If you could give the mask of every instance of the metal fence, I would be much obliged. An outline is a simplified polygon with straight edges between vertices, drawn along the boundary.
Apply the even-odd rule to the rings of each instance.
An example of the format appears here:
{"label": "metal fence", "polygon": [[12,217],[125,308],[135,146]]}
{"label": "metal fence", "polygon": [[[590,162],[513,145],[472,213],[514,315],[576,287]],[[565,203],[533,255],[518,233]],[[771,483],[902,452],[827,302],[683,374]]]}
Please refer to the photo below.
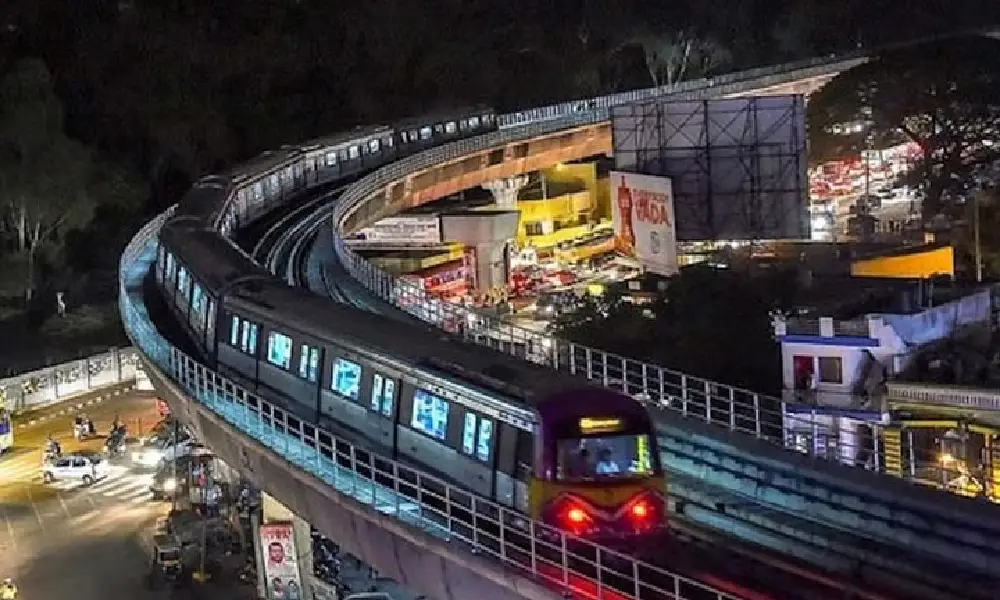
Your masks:
{"label": "metal fence", "polygon": [[22,412],[41,408],[89,391],[135,380],[138,357],[134,348],[115,348],[88,358],[75,360],[0,380],[0,403],[12,412]]}
{"label": "metal fence", "polygon": [[328,483],[335,491],[349,495],[383,514],[394,514],[404,522],[461,545],[482,556],[488,556],[562,592],[572,592],[572,598],[610,599],[625,597],[651,600],[708,598],[718,600],[737,600],[732,596],[688,578],[576,538],[541,523],[528,520],[522,514],[489,501],[405,465],[358,448],[313,425],[306,423],[218,374],[169,344],[150,322],[141,299],[141,278],[155,257],[155,237],[167,214],[148,223],[127,246],[120,263],[120,307],[126,330],[138,349],[191,397],[289,461]]}

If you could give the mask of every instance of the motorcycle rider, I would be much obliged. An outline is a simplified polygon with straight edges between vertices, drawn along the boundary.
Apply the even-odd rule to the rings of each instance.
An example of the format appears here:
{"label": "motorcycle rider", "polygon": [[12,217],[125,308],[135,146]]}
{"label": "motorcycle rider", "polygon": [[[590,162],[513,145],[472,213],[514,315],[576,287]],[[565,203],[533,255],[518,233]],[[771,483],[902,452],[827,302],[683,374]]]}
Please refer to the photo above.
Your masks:
{"label": "motorcycle rider", "polygon": [[44,452],[45,458],[55,458],[61,455],[61,447],[58,441],[54,439],[51,433],[47,436],[44,448]]}
{"label": "motorcycle rider", "polygon": [[16,600],[18,592],[16,585],[11,578],[6,578],[0,585],[0,600]]}

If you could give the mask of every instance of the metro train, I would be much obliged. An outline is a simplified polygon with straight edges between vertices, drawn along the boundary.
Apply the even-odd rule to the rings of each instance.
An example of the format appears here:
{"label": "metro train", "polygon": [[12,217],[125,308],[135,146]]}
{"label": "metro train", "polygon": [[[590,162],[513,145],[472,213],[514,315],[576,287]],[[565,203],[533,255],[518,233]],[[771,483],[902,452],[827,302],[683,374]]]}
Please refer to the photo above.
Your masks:
{"label": "metro train", "polygon": [[356,131],[327,140],[269,153],[227,175],[205,177],[185,197],[161,231],[154,271],[156,284],[206,364],[304,420],[337,432],[340,437],[424,470],[529,516],[583,537],[630,541],[666,531],[664,479],[650,416],[634,399],[463,341],[428,326],[406,325],[283,285],[224,236],[289,200],[282,193],[289,181],[299,189],[344,180],[417,150],[496,128],[493,112],[483,109]]}
{"label": "metro train", "polygon": [[611,541],[663,533],[666,522],[663,470],[659,460],[653,423],[645,409],[632,398],[461,340],[431,327],[398,322],[287,286],[269,276],[239,249],[191,219],[179,218],[165,224],[154,270],[159,288],[211,367],[303,420],[331,430],[382,455],[391,456],[532,517],[584,537]]}

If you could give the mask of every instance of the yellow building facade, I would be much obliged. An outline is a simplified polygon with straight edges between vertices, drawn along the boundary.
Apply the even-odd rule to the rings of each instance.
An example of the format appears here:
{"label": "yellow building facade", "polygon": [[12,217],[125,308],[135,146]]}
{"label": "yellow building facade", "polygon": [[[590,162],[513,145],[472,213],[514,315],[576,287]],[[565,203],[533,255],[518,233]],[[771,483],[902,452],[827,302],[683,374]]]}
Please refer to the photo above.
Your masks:
{"label": "yellow building facade", "polygon": [[541,172],[541,186],[531,186],[522,193],[517,205],[520,215],[520,220],[517,243],[521,247],[534,247],[540,249],[549,249],[587,234],[603,222],[610,224],[610,205],[607,179],[598,180],[595,163],[559,164]]}

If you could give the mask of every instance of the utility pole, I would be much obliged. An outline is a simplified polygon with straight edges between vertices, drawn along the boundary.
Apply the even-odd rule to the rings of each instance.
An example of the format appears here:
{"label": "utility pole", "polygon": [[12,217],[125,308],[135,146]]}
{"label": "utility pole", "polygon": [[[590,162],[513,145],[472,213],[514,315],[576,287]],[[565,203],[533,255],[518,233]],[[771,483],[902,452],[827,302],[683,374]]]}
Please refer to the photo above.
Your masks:
{"label": "utility pole", "polygon": [[975,259],[976,279],[977,283],[982,283],[983,273],[983,262],[980,231],[980,209],[981,197],[983,192],[980,190],[974,194],[974,213],[973,217],[974,237],[974,247]]}
{"label": "utility pole", "polygon": [[178,479],[178,454],[176,446],[179,435],[179,421],[174,417],[173,426],[172,443],[167,446],[173,448],[172,465],[172,476],[174,483],[174,488],[171,494],[172,500],[172,512],[176,512],[178,508],[178,495],[180,487],[180,483]]}

